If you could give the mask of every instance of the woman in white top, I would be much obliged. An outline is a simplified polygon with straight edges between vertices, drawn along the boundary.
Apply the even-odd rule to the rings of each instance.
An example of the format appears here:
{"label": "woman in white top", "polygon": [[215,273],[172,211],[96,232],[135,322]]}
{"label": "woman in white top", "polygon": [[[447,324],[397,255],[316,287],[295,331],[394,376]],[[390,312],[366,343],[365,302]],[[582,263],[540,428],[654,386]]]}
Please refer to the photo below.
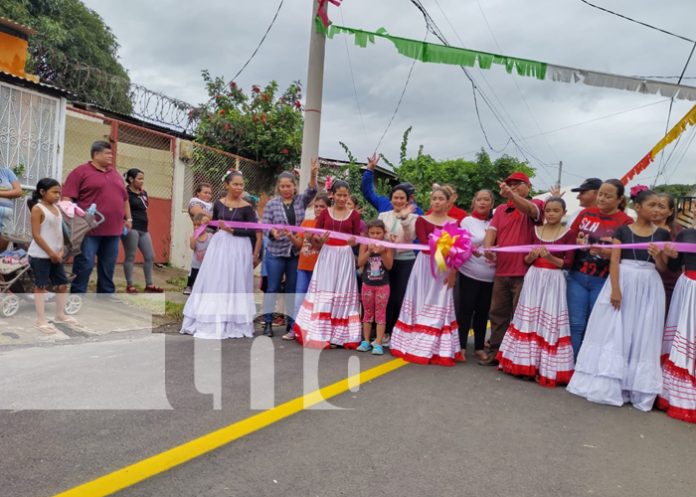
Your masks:
{"label": "woman in white top", "polygon": [[[418,217],[415,213],[415,206],[413,200],[413,191],[409,191],[405,184],[399,184],[392,189],[390,199],[393,209],[379,214],[377,218],[384,222],[387,232],[387,239],[392,242],[410,244],[416,239],[415,224]],[[386,321],[385,338],[382,345],[388,345],[390,335],[395,325],[399,315],[410,276],[415,262],[416,256],[413,250],[396,250],[394,256],[393,266],[389,272],[390,292],[386,313]]]}
{"label": "woman in white top", "polygon": [[59,182],[51,178],[44,178],[39,181],[35,190],[27,203],[31,213],[32,241],[28,249],[29,261],[33,272],[35,283],[35,304],[37,317],[36,326],[39,331],[46,334],[53,334],[58,331],[55,326],[46,320],[44,308],[44,299],[49,287],[54,285],[56,292],[56,313],[54,321],[74,326],[78,324],[74,318],[65,315],[64,311],[67,295],[69,282],[63,267],[64,247],[62,225],[62,215],[56,204],[61,198],[61,186]]}
{"label": "woman in white top", "polygon": [[[482,252],[475,250],[471,258],[459,268],[456,294],[459,299],[457,322],[458,320],[460,339],[462,351],[466,350],[469,331],[473,325],[475,348],[475,354],[479,360],[486,360],[488,356],[484,350],[485,339],[495,271],[495,263],[490,262],[484,257]],[[477,248],[483,245],[485,234],[491,219],[494,200],[493,194],[490,190],[482,189],[476,193],[472,201],[471,210],[471,216],[464,218],[459,225],[470,232],[472,237],[472,242]]]}

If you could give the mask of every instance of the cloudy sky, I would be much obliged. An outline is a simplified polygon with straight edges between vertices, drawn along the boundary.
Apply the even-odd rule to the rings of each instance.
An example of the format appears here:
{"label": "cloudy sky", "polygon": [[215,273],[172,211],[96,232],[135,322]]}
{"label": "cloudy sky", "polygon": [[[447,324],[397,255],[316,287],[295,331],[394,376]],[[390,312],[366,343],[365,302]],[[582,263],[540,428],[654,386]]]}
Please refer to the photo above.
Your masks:
{"label": "cloudy sky", "polygon": [[[419,145],[436,158],[473,157],[483,146],[495,158],[503,152],[527,159],[538,171],[535,186],[544,188],[555,181],[558,161],[563,161],[563,184],[573,184],[588,176],[621,177],[664,135],[670,101],[664,97],[510,76],[499,66],[485,72],[474,68],[470,72],[525,151],[517,150],[490,110],[480,102],[483,125],[495,151],[488,149],[476,117],[470,84],[459,67],[416,63],[403,103],[379,150],[396,162],[402,133],[411,125],[410,153],[415,154]],[[627,75],[658,76],[680,75],[691,50],[690,43],[601,12],[575,0],[421,0],[450,44],[568,66]],[[85,4],[101,15],[119,39],[121,60],[135,82],[197,105],[206,99],[200,69],[231,79],[255,48],[278,6],[279,0],[200,0],[191,3],[180,0],[84,0]],[[364,49],[354,46],[351,38],[339,36],[327,42],[320,156],[346,159],[338,143],[344,140],[359,158],[372,154],[395,108],[412,61],[399,55],[386,39]],[[275,79],[284,87],[294,80],[306,80],[312,0],[285,0],[277,21],[262,48],[237,81],[245,87]],[[427,34],[423,17],[409,0],[344,0],[342,8],[330,8],[330,18],[337,24],[371,30],[384,27],[393,35],[421,39]],[[592,0],[601,6],[696,40],[694,0]],[[696,147],[687,147],[695,133],[686,133],[656,183],[696,183]],[[671,121],[672,125],[694,105],[687,101],[674,101]],[[660,168],[660,157],[635,182],[652,184]],[[684,84],[696,85],[696,59],[686,69]]]}

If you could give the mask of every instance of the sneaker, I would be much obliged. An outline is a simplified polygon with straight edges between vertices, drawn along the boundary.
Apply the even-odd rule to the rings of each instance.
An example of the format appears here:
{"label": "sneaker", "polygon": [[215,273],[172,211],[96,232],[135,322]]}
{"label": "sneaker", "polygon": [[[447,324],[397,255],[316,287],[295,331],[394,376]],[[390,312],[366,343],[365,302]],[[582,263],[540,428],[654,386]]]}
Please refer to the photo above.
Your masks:
{"label": "sneaker", "polygon": [[192,291],[192,287],[188,286],[184,288],[182,293],[185,295],[190,295]]}
{"label": "sneaker", "polygon": [[282,337],[283,340],[289,340],[289,341],[297,339],[296,338],[295,334],[293,331],[289,331],[284,335]]}
{"label": "sneaker", "polygon": [[363,340],[357,348],[356,350],[361,352],[365,352],[370,350],[372,348],[370,344],[367,341]]}
{"label": "sneaker", "polygon": [[374,355],[383,355],[384,353],[383,346],[378,344],[375,344],[372,349],[372,352],[370,352]]}

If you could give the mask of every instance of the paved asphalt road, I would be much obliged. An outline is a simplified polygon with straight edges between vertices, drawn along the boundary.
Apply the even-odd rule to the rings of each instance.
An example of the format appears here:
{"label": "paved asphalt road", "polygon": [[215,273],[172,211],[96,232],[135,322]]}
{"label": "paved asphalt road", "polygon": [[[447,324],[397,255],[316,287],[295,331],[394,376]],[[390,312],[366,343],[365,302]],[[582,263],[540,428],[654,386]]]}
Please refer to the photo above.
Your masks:
{"label": "paved asphalt road", "polygon": [[[642,413],[629,407],[615,408],[588,403],[559,389],[550,390],[471,363],[451,368],[408,365],[331,400],[340,409],[303,411],[204,456],[120,492],[117,496],[414,496],[418,495],[501,496],[695,496],[696,426],[673,420],[660,412]],[[27,348],[0,349],[0,497],[50,496],[259,412],[250,409],[250,364],[261,377],[271,361],[259,352],[269,343],[257,341],[252,355],[252,340],[208,342],[194,352],[195,340],[180,335],[133,332]],[[275,338],[275,402],[283,402],[302,395],[303,354],[299,346]],[[348,376],[349,357],[358,357],[363,370],[391,360],[343,350],[323,351],[319,363],[319,382],[324,386]],[[260,388],[255,403],[271,396],[273,390]],[[200,394],[197,388],[217,394]]]}

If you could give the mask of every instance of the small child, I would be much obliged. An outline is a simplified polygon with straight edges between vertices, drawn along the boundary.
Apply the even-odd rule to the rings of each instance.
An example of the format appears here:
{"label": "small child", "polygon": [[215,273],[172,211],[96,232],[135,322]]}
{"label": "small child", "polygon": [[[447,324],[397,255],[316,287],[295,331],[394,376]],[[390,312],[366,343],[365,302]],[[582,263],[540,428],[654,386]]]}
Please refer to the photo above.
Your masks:
{"label": "small child", "polygon": [[205,254],[213,234],[206,230],[196,238],[195,233],[201,226],[206,225],[210,222],[210,215],[204,211],[193,216],[194,234],[190,235],[189,245],[193,252],[191,263],[191,272],[188,279],[187,286],[189,290],[189,294],[194,285],[200,268]]}
{"label": "small child", "polygon": [[62,215],[56,204],[61,198],[61,184],[53,178],[43,178],[38,183],[27,204],[31,212],[32,241],[28,249],[29,261],[34,275],[35,287],[34,294],[37,319],[36,328],[44,334],[54,334],[59,331],[54,325],[48,322],[45,316],[45,306],[44,299],[50,285],[56,286],[56,307],[55,322],[78,327],[78,321],[64,313],[67,296],[69,282],[63,267],[64,246],[62,226]]}
{"label": "small child", "polygon": [[[300,249],[295,293],[295,305],[293,318],[296,316],[307,292],[319,254],[320,245],[311,235],[306,236],[302,233],[297,234],[288,231],[284,233],[291,241],[295,247]],[[314,228],[317,220],[321,213],[330,206],[330,198],[325,194],[317,194],[313,201],[313,209],[314,219],[305,219],[301,224],[302,227]],[[285,340],[295,340],[295,332],[291,330],[281,337]]]}
{"label": "small child", "polygon": [[[372,347],[372,355],[383,355],[383,348],[382,344],[386,327],[386,309],[390,291],[388,271],[393,267],[393,250],[379,245],[363,245],[359,247],[358,266],[363,267],[362,276],[363,330],[363,340],[358,347],[357,351],[369,351]],[[385,240],[386,228],[382,220],[373,220],[367,224],[367,234],[369,238],[381,241]],[[376,323],[376,339],[371,347],[370,340],[373,322]]]}

